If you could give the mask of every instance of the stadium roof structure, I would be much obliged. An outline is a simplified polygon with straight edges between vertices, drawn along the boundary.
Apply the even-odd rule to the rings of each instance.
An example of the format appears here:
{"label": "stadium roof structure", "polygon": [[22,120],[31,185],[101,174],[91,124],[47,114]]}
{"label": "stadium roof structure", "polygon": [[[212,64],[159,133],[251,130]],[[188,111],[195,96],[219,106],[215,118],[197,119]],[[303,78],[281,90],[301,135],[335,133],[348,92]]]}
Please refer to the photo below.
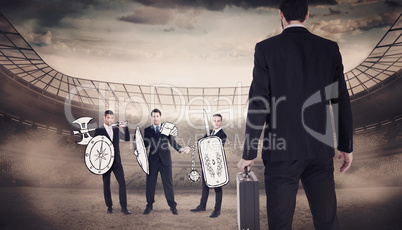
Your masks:
{"label": "stadium roof structure", "polygon": [[[95,109],[102,104],[108,106],[111,97],[116,102],[121,103],[129,98],[135,102],[164,108],[168,107],[189,106],[193,108],[204,108],[206,103],[217,109],[235,105],[247,105],[249,86],[221,87],[181,87],[127,84],[91,80],[69,76],[58,71],[47,64],[29,44],[6,18],[4,15],[0,13],[0,67],[12,73],[11,78],[22,85],[50,99],[64,103],[69,98],[74,106],[89,109]],[[389,79],[400,71],[402,67],[402,21],[401,14],[366,59],[358,66],[344,74],[348,90],[352,100],[356,99],[386,84]]]}
{"label": "stadium roof structure", "polygon": [[402,14],[400,14],[398,18],[382,38],[366,59],[363,62],[353,69],[345,73],[345,78],[350,97],[354,99],[358,98],[363,95],[368,94],[380,86],[384,86],[389,78],[400,71],[402,67],[402,36],[401,38],[402,30]]}

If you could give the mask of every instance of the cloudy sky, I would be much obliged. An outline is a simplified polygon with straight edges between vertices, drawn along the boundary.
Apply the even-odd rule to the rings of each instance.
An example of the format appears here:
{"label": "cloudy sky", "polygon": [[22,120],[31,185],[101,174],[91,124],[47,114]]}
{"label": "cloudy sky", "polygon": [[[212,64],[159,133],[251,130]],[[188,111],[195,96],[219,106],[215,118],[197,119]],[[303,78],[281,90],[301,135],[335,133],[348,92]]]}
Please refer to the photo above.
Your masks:
{"label": "cloudy sky", "polygon": [[[256,43],[281,32],[277,6],[279,0],[97,0],[1,0],[0,10],[10,21],[46,62],[59,71],[75,77],[147,85],[151,84],[181,86],[224,86],[249,85],[252,77],[254,47]],[[310,31],[324,37],[338,42],[342,53],[345,70],[350,70],[364,60],[402,11],[402,4],[397,0],[309,0],[310,17],[306,24]]]}

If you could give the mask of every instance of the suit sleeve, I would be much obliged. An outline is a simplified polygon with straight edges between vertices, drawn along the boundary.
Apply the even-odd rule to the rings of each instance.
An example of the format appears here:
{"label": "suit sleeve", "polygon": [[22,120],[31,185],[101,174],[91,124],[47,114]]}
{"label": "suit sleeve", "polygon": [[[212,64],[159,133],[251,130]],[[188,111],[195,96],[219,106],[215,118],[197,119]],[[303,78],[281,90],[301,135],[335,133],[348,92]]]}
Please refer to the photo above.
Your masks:
{"label": "suit sleeve", "polygon": [[243,155],[243,159],[247,160],[251,160],[257,157],[258,145],[259,139],[264,126],[268,116],[270,108],[269,71],[265,61],[264,55],[259,43],[258,42],[255,48],[254,60],[253,79],[250,87],[249,96],[249,100],[247,117],[246,124],[245,139]]}
{"label": "suit sleeve", "polygon": [[177,151],[179,152],[179,151],[182,147],[177,143],[174,137],[175,136],[169,135],[168,137],[170,145]]}
{"label": "suit sleeve", "polygon": [[224,147],[227,137],[228,136],[224,133],[223,133],[220,138],[222,141],[223,147]]}
{"label": "suit sleeve", "polygon": [[94,137],[98,136],[99,134],[99,128],[96,128],[95,130]]}
{"label": "suit sleeve", "polygon": [[335,128],[338,140],[338,144],[337,149],[343,152],[349,153],[353,152],[353,123],[352,114],[349,95],[347,89],[343,71],[342,58],[338,46],[335,42],[336,46],[336,56],[335,83],[337,83],[333,89],[332,95],[331,104],[334,104],[333,109],[334,117],[339,119],[335,119]]}
{"label": "suit sleeve", "polygon": [[119,137],[121,140],[130,141],[130,135],[128,127],[126,126],[127,127],[123,127],[124,132],[121,132],[119,129]]}

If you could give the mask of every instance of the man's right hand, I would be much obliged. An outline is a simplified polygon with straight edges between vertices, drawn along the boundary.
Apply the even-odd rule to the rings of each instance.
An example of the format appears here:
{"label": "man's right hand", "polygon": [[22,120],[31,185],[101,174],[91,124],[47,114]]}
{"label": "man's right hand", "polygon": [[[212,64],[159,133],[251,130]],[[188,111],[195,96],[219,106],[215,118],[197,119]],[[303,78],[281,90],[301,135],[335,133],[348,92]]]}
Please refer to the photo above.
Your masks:
{"label": "man's right hand", "polygon": [[346,153],[341,151],[340,150],[337,158],[338,160],[342,158],[343,156],[344,160],[342,166],[340,168],[340,172],[342,173],[346,171],[348,169],[349,169],[353,160],[353,152],[351,153]]}
{"label": "man's right hand", "polygon": [[251,167],[254,163],[254,159],[252,160],[246,160],[242,159],[238,162],[237,166],[239,170],[240,169],[243,173],[246,166],[247,168],[247,170],[250,171],[251,169]]}
{"label": "man's right hand", "polygon": [[181,148],[179,150],[180,155],[181,154],[185,153],[189,153],[190,151],[190,147],[189,147],[185,146],[187,147]]}

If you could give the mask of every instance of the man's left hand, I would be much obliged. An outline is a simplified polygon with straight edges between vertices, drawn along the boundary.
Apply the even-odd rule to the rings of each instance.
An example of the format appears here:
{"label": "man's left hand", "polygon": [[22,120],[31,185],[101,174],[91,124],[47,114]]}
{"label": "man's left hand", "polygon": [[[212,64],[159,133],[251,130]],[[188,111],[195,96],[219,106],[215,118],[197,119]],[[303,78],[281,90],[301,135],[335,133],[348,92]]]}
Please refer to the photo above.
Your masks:
{"label": "man's left hand", "polygon": [[[118,126],[120,127],[126,127],[128,125],[123,124],[121,125]],[[126,121],[121,121],[118,123],[122,123]]]}
{"label": "man's left hand", "polygon": [[339,152],[337,159],[338,159],[338,160],[342,158],[343,156],[344,160],[343,163],[340,169],[341,174],[342,173],[349,169],[352,163],[353,159],[353,151],[352,153],[348,153],[340,151]]}

